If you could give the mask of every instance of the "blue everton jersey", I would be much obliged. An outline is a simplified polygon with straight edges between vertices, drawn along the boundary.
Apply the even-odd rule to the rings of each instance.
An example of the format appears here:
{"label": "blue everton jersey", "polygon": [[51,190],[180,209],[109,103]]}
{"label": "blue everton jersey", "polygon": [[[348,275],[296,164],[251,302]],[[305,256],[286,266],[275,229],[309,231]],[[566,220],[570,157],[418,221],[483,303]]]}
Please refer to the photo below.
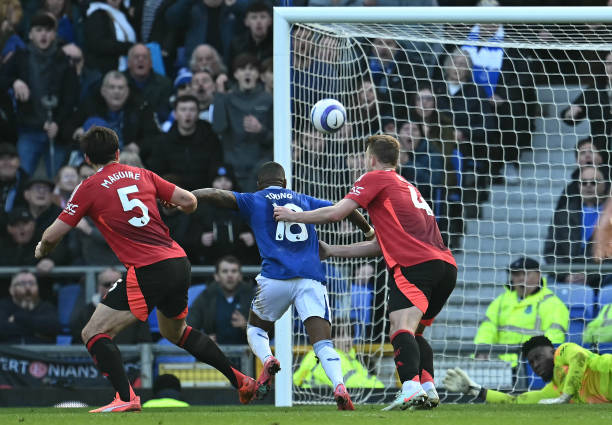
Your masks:
{"label": "blue everton jersey", "polygon": [[257,242],[260,254],[263,260],[261,275],[265,277],[282,280],[296,278],[306,278],[324,282],[325,278],[323,266],[319,258],[318,238],[314,225],[298,223],[275,222],[273,215],[273,206],[283,206],[295,211],[306,211],[332,205],[329,201],[324,201],[286,189],[274,185],[263,190],[253,193],[240,193],[234,192],[241,216],[249,223]]}

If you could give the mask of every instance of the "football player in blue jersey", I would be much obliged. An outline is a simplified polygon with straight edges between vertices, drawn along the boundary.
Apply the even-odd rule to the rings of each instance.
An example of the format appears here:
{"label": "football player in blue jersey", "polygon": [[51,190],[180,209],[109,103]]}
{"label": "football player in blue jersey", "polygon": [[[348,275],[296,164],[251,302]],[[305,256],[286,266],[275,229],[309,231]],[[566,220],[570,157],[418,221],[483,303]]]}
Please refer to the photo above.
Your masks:
{"label": "football player in blue jersey", "polygon": [[[199,189],[192,192],[200,202],[209,202],[217,206],[238,210],[240,214],[249,224],[254,234],[262,259],[261,273],[256,277],[258,286],[248,319],[247,336],[250,347],[264,365],[262,372],[258,379],[258,394],[263,397],[270,389],[270,378],[280,370],[280,363],[271,353],[268,333],[273,331],[274,322],[282,316],[289,306],[293,304],[303,322],[313,348],[334,388],[334,397],[339,410],[355,410],[344,384],[339,357],[331,341],[331,319],[324,269],[319,257],[318,237],[314,225],[295,223],[276,222],[273,216],[274,206],[283,206],[294,211],[307,211],[331,205],[331,203],[286,189],[285,171],[277,162],[267,162],[261,166],[257,175],[258,191],[251,193],[240,193],[211,188]],[[367,238],[373,237],[374,231],[360,213],[356,211],[347,218],[365,233]]]}

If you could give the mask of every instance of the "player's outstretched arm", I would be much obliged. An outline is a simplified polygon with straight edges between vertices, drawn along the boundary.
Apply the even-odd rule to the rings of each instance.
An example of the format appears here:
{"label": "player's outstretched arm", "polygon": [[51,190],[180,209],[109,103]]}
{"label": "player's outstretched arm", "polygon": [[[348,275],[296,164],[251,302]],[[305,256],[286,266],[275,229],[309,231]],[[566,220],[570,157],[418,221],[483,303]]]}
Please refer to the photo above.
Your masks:
{"label": "player's outstretched arm", "polygon": [[197,208],[197,199],[192,193],[177,186],[174,191],[172,196],[170,200],[171,204],[176,205],[180,211],[189,214],[194,212]]}
{"label": "player's outstretched arm", "polygon": [[39,259],[50,254],[61,241],[66,234],[73,228],[71,226],[57,218],[44,232],[41,239],[38,243],[35,249],[35,258]]}
{"label": "player's outstretched arm", "polygon": [[198,201],[209,202],[216,206],[224,208],[234,209],[238,210],[238,204],[234,193],[230,191],[212,188],[205,188],[201,189],[198,189],[191,192],[196,197]]}
{"label": "player's outstretched arm", "polygon": [[334,205],[309,211],[297,212],[291,210],[287,208],[278,206],[274,208],[274,217],[276,221],[293,222],[311,224],[322,224],[340,221],[348,216],[352,212],[360,206],[356,202],[346,197]]}
{"label": "player's outstretched arm", "polygon": [[377,257],[382,255],[382,251],[378,242],[377,239],[366,241],[348,245],[329,245],[323,241],[319,241],[319,247],[320,259],[323,260],[332,257],[350,258],[371,257]]}

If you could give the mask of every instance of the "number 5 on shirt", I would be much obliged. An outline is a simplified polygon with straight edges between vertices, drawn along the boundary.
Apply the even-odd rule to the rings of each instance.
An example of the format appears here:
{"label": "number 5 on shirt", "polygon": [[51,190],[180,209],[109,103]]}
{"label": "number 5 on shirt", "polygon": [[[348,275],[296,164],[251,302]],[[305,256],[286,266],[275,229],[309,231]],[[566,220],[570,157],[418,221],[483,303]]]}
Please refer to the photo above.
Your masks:
{"label": "number 5 on shirt", "polygon": [[139,208],[142,213],[142,217],[133,217],[127,221],[128,223],[135,227],[142,227],[146,225],[150,220],[147,207],[141,200],[137,199],[130,199],[126,196],[129,194],[138,192],[138,188],[135,184],[121,188],[117,189],[117,192],[122,205],[124,211],[130,211],[135,208]]}

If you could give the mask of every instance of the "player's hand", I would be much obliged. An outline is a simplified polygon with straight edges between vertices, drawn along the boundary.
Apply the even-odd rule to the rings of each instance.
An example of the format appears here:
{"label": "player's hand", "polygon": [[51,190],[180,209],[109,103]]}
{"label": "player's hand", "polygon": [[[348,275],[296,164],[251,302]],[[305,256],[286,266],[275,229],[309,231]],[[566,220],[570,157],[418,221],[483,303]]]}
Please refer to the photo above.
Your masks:
{"label": "player's hand", "polygon": [[172,209],[177,208],[177,205],[174,204],[168,201],[163,200],[159,199],[160,205],[165,208],[168,209]]}
{"label": "player's hand", "polygon": [[538,402],[538,404],[564,404],[569,403],[572,397],[571,395],[562,393],[559,397],[555,398],[543,399]]}
{"label": "player's hand", "polygon": [[448,369],[445,377],[443,383],[446,389],[452,392],[456,392],[474,395],[474,396],[478,395],[482,387],[470,379],[466,372],[459,368],[452,369]]}
{"label": "player's hand", "polygon": [[43,257],[42,246],[42,241],[39,241],[35,248],[35,258],[38,259],[42,258]]}
{"label": "player's hand", "polygon": [[246,328],[247,324],[247,320],[246,319],[238,310],[235,310],[232,314],[231,319],[231,323],[232,327],[237,328]]}
{"label": "player's hand", "polygon": [[295,221],[294,216],[295,213],[291,210],[287,208],[279,206],[275,206],[274,209],[274,219],[277,221],[293,222]]}
{"label": "player's hand", "polygon": [[320,260],[325,260],[331,256],[331,249],[330,245],[323,241],[319,240],[319,254]]}

